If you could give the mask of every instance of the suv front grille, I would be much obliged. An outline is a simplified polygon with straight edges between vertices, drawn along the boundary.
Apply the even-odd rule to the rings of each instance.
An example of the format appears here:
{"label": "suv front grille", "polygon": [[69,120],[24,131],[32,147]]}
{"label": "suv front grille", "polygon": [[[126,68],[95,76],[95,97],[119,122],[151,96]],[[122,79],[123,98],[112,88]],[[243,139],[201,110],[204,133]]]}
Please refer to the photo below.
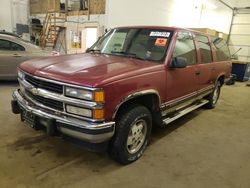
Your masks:
{"label": "suv front grille", "polygon": [[25,93],[31,98],[37,102],[38,102],[44,105],[45,106],[61,111],[63,111],[64,107],[63,109],[63,102],[52,100],[54,99],[50,99],[43,97],[35,95],[33,95],[30,91],[26,90]]}
{"label": "suv front grille", "polygon": [[41,88],[46,90],[60,94],[63,94],[63,87],[62,85],[50,82],[49,82],[35,78],[29,75],[25,74],[25,80],[37,88]]}

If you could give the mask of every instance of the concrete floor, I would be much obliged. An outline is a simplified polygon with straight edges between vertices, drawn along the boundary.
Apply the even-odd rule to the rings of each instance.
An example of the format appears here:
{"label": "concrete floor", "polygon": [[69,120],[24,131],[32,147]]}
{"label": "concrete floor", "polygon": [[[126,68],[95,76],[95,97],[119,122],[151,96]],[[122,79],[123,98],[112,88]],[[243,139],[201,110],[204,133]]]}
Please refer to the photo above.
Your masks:
{"label": "concrete floor", "polygon": [[0,135],[1,140],[0,145],[0,187],[16,187],[20,188],[29,187],[106,187],[130,187],[143,188],[147,187],[194,188],[250,188],[250,116],[249,112],[250,104],[250,87],[246,87],[246,83],[237,83],[233,86],[223,86],[221,97],[216,108],[212,110],[199,109],[191,113],[171,124],[170,127],[154,132],[149,146],[140,160],[128,166],[121,166],[110,159],[107,154],[98,154],[89,152],[81,149],[56,137],[48,137],[42,132],[38,132],[33,130],[20,121],[19,116],[12,114],[10,108],[11,93],[17,87],[16,83],[0,83],[0,124],[1,128]]}

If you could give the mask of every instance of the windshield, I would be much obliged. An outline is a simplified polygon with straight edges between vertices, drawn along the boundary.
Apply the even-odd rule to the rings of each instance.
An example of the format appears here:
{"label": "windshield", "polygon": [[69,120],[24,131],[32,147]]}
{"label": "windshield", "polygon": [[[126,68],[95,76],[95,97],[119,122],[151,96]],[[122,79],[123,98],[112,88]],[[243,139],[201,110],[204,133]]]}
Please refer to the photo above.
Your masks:
{"label": "windshield", "polygon": [[88,51],[88,52],[108,54],[110,55],[127,56],[140,59],[156,61],[163,61],[169,44],[172,33],[169,31],[157,29],[132,28],[131,28],[121,28],[115,29],[110,31],[96,42]]}

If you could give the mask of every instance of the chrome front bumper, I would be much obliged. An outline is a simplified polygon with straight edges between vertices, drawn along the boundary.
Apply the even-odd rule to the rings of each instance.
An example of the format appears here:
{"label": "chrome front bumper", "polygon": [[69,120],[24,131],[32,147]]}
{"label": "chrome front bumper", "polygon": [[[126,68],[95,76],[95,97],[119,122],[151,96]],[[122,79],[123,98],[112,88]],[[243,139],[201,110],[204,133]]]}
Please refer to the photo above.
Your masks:
{"label": "chrome front bumper", "polygon": [[[74,117],[66,116],[63,114],[59,114],[55,112],[39,107],[28,101],[20,94],[19,90],[17,90],[13,92],[13,99],[12,103],[16,103],[18,104],[18,108],[23,109],[28,112],[38,117],[38,119],[41,118],[41,124],[43,119],[53,120],[56,130],[60,132],[65,135],[78,139],[91,143],[101,143],[107,141],[114,135],[115,127],[115,122],[99,123],[94,123],[85,121]],[[12,110],[14,113],[13,107],[12,105]]]}

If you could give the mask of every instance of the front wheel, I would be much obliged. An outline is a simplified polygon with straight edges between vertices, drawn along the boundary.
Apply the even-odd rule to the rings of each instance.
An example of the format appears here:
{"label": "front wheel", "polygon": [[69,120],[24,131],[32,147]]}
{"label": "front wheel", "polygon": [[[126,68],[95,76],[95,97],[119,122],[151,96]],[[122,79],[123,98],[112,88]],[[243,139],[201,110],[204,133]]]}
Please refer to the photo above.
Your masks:
{"label": "front wheel", "polygon": [[152,119],[150,111],[144,106],[136,105],[137,106],[131,107],[124,111],[117,120],[116,127],[116,132],[109,149],[111,157],[115,160],[122,164],[127,164],[131,163],[135,161],[141,157],[147,145],[151,132],[152,123]]}
{"label": "front wheel", "polygon": [[216,82],[213,92],[209,94],[207,98],[209,102],[204,106],[209,109],[215,108],[216,105],[219,98],[220,94],[221,85],[219,81],[217,82]]}

